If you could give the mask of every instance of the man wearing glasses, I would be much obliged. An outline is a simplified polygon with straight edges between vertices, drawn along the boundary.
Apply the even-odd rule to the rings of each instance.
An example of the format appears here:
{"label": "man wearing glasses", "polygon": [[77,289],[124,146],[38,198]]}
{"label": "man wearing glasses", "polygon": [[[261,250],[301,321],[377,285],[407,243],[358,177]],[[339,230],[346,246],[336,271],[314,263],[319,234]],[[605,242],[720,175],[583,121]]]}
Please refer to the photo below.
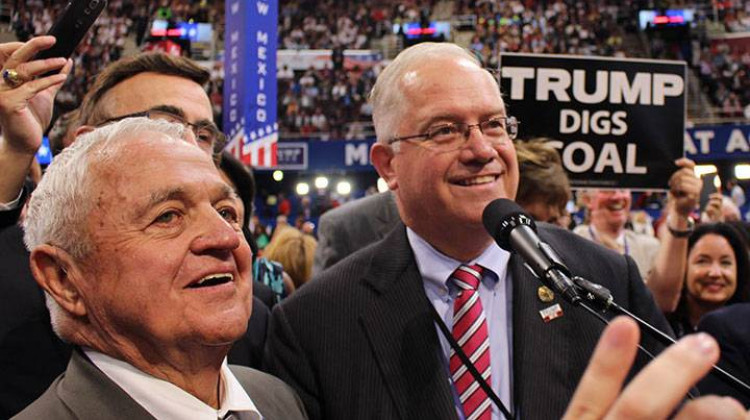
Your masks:
{"label": "man wearing glasses", "polygon": [[[520,123],[507,113],[496,81],[471,54],[456,45],[424,43],[406,49],[382,71],[372,91],[373,117],[378,140],[371,150],[371,161],[394,194],[402,223],[380,242],[358,251],[327,270],[274,309],[265,353],[270,371],[292,385],[303,399],[310,419],[420,418],[439,419],[561,418],[570,404],[571,416],[597,418],[612,408],[615,414],[626,406],[629,417],[665,417],[690,385],[690,377],[670,391],[676,396],[653,402],[667,406],[660,411],[632,399],[632,392],[612,406],[635,355],[637,333],[633,324],[619,319],[601,340],[606,350],[597,357],[575,400],[573,394],[603,329],[600,321],[546,292],[518,258],[497,247],[482,225],[484,207],[496,198],[515,198],[519,173],[513,141]],[[623,306],[661,328],[669,328],[647,291],[632,260],[601,249],[568,232],[546,225],[539,228],[540,236],[558,250],[572,272],[603,284]],[[711,358],[717,357],[715,344],[709,338],[702,354],[711,354],[697,367],[685,363],[685,371],[704,373]],[[459,355],[459,350],[476,370],[476,376]],[[652,351],[658,350],[652,341],[643,342]],[[699,345],[689,342],[676,349]],[[623,340],[611,343],[613,335]],[[671,392],[662,386],[662,396]]]}

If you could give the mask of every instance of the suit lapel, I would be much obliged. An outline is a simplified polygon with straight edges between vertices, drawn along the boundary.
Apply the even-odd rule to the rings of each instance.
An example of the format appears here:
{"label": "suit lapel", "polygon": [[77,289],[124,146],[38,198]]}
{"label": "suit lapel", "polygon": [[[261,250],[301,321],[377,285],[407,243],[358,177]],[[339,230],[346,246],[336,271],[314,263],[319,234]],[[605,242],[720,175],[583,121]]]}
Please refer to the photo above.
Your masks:
{"label": "suit lapel", "polygon": [[72,355],[70,362],[58,392],[60,399],[75,413],[78,418],[98,418],[121,419],[154,419],[149,413],[102,372],[82,354],[80,350],[75,350]]}
{"label": "suit lapel", "polygon": [[374,357],[390,395],[396,406],[401,418],[455,419],[456,415],[435,326],[431,314],[430,303],[425,295],[423,284],[406,237],[404,225],[400,224],[380,245],[372,261],[368,276],[362,281],[375,291],[375,299],[369,299],[360,316],[360,322],[371,347]]}
{"label": "suit lapel", "polygon": [[[576,315],[573,311],[580,310],[569,305],[560,295],[556,294],[552,302],[543,302],[538,295],[538,290],[542,283],[523,264],[522,260],[517,254],[513,254],[510,261],[510,268],[513,280],[513,338],[514,394],[515,410],[519,412],[519,418],[528,418],[532,419],[560,417],[572,395],[576,382],[571,363],[566,360],[576,342]],[[550,307],[559,303],[564,315],[545,323],[539,311]]]}

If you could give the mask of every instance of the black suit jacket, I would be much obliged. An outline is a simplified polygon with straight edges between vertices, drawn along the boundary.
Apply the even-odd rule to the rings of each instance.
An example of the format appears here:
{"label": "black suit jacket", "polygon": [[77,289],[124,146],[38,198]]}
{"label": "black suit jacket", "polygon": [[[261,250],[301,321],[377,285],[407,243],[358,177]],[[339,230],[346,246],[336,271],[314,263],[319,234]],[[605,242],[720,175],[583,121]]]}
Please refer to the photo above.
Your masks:
{"label": "black suit jacket", "polygon": [[[750,303],[739,303],[709,313],[702,318],[698,325],[698,329],[706,332],[713,336],[719,343],[721,351],[721,358],[718,365],[746,383],[750,384],[750,321]],[[702,394],[716,394],[734,397],[742,403],[746,408],[750,409],[750,396],[741,393],[720,379],[711,374],[703,379],[697,386]]]}
{"label": "black suit jacket", "polygon": [[[18,223],[23,207],[23,205],[21,205],[16,208],[12,210],[0,210],[0,230]],[[27,200],[31,190],[33,189],[33,184],[27,180],[21,193],[20,203],[23,204]]]}
{"label": "black suit jacket", "polygon": [[71,351],[70,347],[59,339],[51,328],[49,314],[44,301],[44,293],[34,280],[29,267],[29,254],[23,243],[23,230],[17,225],[0,230],[0,418],[8,418],[18,412],[41,395],[54,379],[65,370]]}
{"label": "black suit jacket", "polygon": [[[273,310],[266,350],[267,368],[295,388],[305,403],[309,416],[314,419],[422,418],[457,419],[444,362],[430,308],[403,224],[381,241],[353,255],[326,271]],[[545,323],[538,312],[552,304],[541,302],[536,293],[541,283],[525,269],[519,257],[514,255],[509,262],[513,283],[513,381],[514,409],[525,419],[556,419],[562,415],[585,368],[603,327],[601,323],[579,308],[574,308],[556,297],[565,312],[561,318]],[[541,237],[555,248],[574,273],[608,287],[618,303],[666,331],[671,331],[645,286],[632,259],[622,256],[566,231],[542,224],[539,229]],[[646,343],[649,350],[661,349],[654,343]]]}

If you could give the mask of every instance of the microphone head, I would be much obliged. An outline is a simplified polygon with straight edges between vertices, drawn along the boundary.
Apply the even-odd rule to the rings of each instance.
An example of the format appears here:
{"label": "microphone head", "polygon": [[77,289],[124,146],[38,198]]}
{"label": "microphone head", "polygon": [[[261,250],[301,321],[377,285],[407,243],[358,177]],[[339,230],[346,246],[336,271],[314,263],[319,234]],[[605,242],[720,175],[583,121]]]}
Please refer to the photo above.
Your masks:
{"label": "microphone head", "polygon": [[523,225],[528,226],[536,233],[536,227],[533,220],[518,204],[513,201],[508,199],[501,198],[492,201],[486,207],[483,212],[483,223],[489,234],[493,237],[500,247],[507,251],[512,252],[513,248],[510,243],[510,234],[515,227]]}

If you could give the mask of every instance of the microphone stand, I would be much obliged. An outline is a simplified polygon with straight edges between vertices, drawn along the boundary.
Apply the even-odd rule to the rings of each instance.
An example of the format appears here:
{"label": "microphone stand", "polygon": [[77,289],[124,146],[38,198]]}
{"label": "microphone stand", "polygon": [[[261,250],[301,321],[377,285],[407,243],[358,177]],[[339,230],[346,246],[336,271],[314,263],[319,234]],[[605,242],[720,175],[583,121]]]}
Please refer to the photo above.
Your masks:
{"label": "microphone stand", "polygon": [[[606,324],[607,320],[600,315],[598,311],[605,312],[609,311],[616,315],[625,315],[636,321],[650,336],[666,346],[674,344],[675,340],[671,337],[629,311],[615,303],[612,295],[609,290],[598,284],[589,281],[579,276],[573,276],[572,280],[579,293],[578,292],[579,299],[568,299],[571,304],[582,307]],[[746,396],[750,397],[750,386],[717,365],[713,365],[711,372],[727,384]]]}

